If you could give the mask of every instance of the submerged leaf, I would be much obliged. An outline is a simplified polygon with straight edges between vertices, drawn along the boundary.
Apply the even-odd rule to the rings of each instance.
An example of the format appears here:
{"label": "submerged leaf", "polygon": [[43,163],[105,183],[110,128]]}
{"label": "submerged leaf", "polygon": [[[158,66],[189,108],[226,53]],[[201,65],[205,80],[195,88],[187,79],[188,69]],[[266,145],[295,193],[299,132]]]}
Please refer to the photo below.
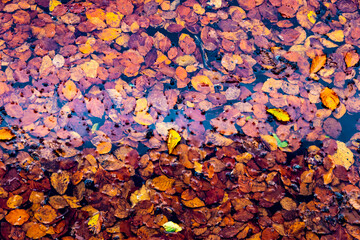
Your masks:
{"label": "submerged leaf", "polygon": [[177,224],[171,221],[167,222],[162,225],[164,228],[166,232],[178,232],[182,231],[182,228]]}
{"label": "submerged leaf", "polygon": [[272,134],[275,139],[276,139],[278,147],[284,148],[288,146],[288,142],[286,141],[281,141],[276,134],[272,133],[274,134]]}
{"label": "submerged leaf", "polygon": [[169,154],[171,154],[172,153],[174,149],[180,141],[181,139],[181,137],[179,133],[172,129],[169,130],[169,134],[168,138],[167,143]]}
{"label": "submerged leaf", "polygon": [[282,122],[286,122],[290,121],[290,117],[288,113],[285,110],[281,109],[268,109],[267,112],[274,116],[277,120]]}

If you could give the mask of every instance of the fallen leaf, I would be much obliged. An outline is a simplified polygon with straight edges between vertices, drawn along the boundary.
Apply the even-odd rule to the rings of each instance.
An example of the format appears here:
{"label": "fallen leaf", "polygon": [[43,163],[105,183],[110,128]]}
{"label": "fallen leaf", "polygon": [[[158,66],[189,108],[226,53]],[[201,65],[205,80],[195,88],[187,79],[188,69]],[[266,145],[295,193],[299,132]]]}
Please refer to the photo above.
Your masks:
{"label": "fallen leaf", "polygon": [[14,135],[11,130],[9,128],[5,127],[1,128],[0,129],[0,140],[10,140],[15,137],[15,133]]}
{"label": "fallen leaf", "polygon": [[162,225],[164,228],[166,232],[178,232],[182,231],[182,228],[177,224],[171,221],[169,221],[167,222]]}
{"label": "fallen leaf", "polygon": [[15,226],[21,225],[28,221],[28,220],[30,217],[30,216],[26,210],[22,209],[17,209],[10,211],[5,217],[6,221],[7,221],[12,225],[17,225]]}
{"label": "fallen leaf", "polygon": [[48,205],[44,205],[46,206],[41,206],[35,210],[34,217],[40,222],[46,224],[48,224],[52,222],[56,219],[57,215],[56,211],[50,206]]}
{"label": "fallen leaf", "polygon": [[112,147],[112,146],[111,142],[100,142],[96,147],[97,152],[100,154],[105,154],[110,152]]}
{"label": "fallen leaf", "polygon": [[332,159],[334,164],[343,166],[344,167],[345,167],[347,171],[353,165],[354,161],[354,156],[351,150],[347,147],[345,143],[340,141],[336,141],[337,145],[337,150],[333,155],[329,155]]}
{"label": "fallen leaf", "polygon": [[154,123],[154,119],[153,118],[149,113],[141,111],[142,112],[138,112],[135,116],[133,116],[134,121],[138,123],[139,124],[146,126],[150,125]]}
{"label": "fallen leaf", "polygon": [[215,92],[214,86],[210,79],[207,76],[203,75],[198,75],[194,77],[191,80],[192,85],[196,90],[205,94],[210,93],[210,92],[213,93]]}
{"label": "fallen leaf", "polygon": [[62,4],[61,1],[55,0],[50,0],[49,5],[49,11],[53,12],[52,11],[56,8],[55,7]]}
{"label": "fallen leaf", "polygon": [[138,190],[137,190],[131,194],[130,199],[131,203],[133,208],[138,202],[146,200],[150,200],[149,190],[147,189],[145,185],[144,185]]}
{"label": "fallen leaf", "polygon": [[90,60],[90,61],[84,63],[80,65],[81,69],[85,72],[86,77],[95,78],[96,78],[97,74],[97,69],[98,71],[99,64],[98,62],[94,60]]}
{"label": "fallen leaf", "polygon": [[14,195],[8,198],[7,203],[6,203],[9,208],[15,208],[19,207],[22,203],[23,201],[23,197],[19,195]]}
{"label": "fallen leaf", "polygon": [[70,101],[76,96],[77,92],[78,91],[76,86],[74,82],[70,80],[66,81],[62,90],[62,92],[65,98]]}
{"label": "fallen leaf", "polygon": [[191,208],[195,208],[204,207],[205,205],[205,203],[197,197],[193,198],[195,199],[187,200],[181,200],[183,204],[187,207]]}
{"label": "fallen leaf", "polygon": [[181,138],[180,134],[176,131],[172,129],[169,130],[169,131],[167,143],[169,154],[171,154],[176,146],[180,142]]}
{"label": "fallen leaf", "polygon": [[91,217],[90,218],[88,222],[88,226],[91,231],[95,234],[98,234],[101,230],[102,223],[102,219],[99,212],[97,213]]}
{"label": "fallen leaf", "polygon": [[319,55],[321,56],[316,56],[312,61],[312,63],[310,69],[310,73],[315,73],[319,71],[325,64],[327,59],[326,55]]}
{"label": "fallen leaf", "polygon": [[321,100],[325,107],[326,107],[332,110],[335,110],[338,106],[340,102],[338,95],[331,89],[327,87],[326,87],[320,92],[320,96]]}
{"label": "fallen leaf", "polygon": [[111,41],[119,37],[121,32],[121,29],[117,28],[109,28],[102,30],[102,32],[98,34],[98,37],[102,40],[107,41]]}
{"label": "fallen leaf", "polygon": [[51,182],[51,184],[58,193],[62,195],[63,194],[66,192],[68,185],[70,182],[70,174],[66,171],[62,171],[58,173],[53,173],[50,178]]}
{"label": "fallen leaf", "polygon": [[347,66],[348,67],[352,67],[356,65],[359,61],[360,58],[358,53],[351,51],[352,52],[347,52],[345,56],[345,62]]}
{"label": "fallen leaf", "polygon": [[327,36],[333,41],[338,42],[343,42],[344,40],[344,34],[343,30],[335,30],[335,31],[328,33],[327,32]]}
{"label": "fallen leaf", "polygon": [[161,176],[154,178],[151,183],[154,188],[160,191],[166,191],[166,190],[171,188],[173,183],[175,182],[175,180],[167,177],[168,176],[162,175]]}
{"label": "fallen leaf", "polygon": [[285,110],[281,109],[268,109],[267,112],[274,116],[276,119],[277,120],[282,122],[286,122],[290,121],[290,117],[288,113]]}
{"label": "fallen leaf", "polygon": [[31,223],[32,225],[27,229],[26,234],[27,237],[33,239],[39,239],[43,237],[47,234],[47,227],[45,225],[37,223]]}

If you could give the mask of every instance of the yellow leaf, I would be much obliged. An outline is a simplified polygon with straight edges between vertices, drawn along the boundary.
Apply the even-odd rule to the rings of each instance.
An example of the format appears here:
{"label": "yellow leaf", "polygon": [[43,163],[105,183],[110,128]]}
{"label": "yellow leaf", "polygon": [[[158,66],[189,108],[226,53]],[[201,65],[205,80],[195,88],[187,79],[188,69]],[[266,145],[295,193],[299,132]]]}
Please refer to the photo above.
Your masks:
{"label": "yellow leaf", "polygon": [[152,186],[156,189],[160,191],[165,191],[173,186],[171,185],[176,181],[173,179],[169,178],[164,175],[160,175],[162,176],[157,177],[152,180]]}
{"label": "yellow leaf", "polygon": [[135,191],[135,192],[131,194],[130,199],[131,203],[133,208],[138,202],[146,200],[150,200],[149,190],[147,189],[145,185],[143,185],[140,189]]}
{"label": "yellow leaf", "polygon": [[80,65],[80,66],[85,73],[86,75],[86,77],[95,78],[96,78],[97,74],[97,70],[99,66],[99,63],[94,60],[90,60],[89,62],[86,62]]}
{"label": "yellow leaf", "polygon": [[214,93],[215,91],[214,86],[210,79],[207,76],[203,75],[198,75],[194,77],[193,77],[191,81],[192,85],[196,90],[205,94],[210,93],[208,92]]}
{"label": "yellow leaf", "polygon": [[116,28],[120,26],[121,19],[119,15],[115,13],[111,12],[107,12],[105,16],[106,23],[111,27],[112,27]]}
{"label": "yellow leaf", "polygon": [[50,178],[51,184],[58,193],[62,195],[63,194],[66,192],[68,185],[70,181],[70,175],[68,172],[64,171],[57,173],[53,173]]}
{"label": "yellow leaf", "polygon": [[328,33],[327,36],[332,40],[336,42],[343,42],[344,40],[344,34],[343,30],[335,30],[335,31]]}
{"label": "yellow leaf", "polygon": [[7,205],[8,207],[14,209],[12,208],[16,208],[18,207],[22,204],[23,198],[22,196],[18,195],[14,195],[10,197],[9,198],[7,201]]}
{"label": "yellow leaf", "polygon": [[70,80],[66,81],[62,90],[62,92],[65,98],[70,101],[76,96],[77,92],[77,88],[74,82]]}
{"label": "yellow leaf", "polygon": [[320,96],[321,100],[325,107],[326,107],[332,110],[335,110],[339,104],[340,103],[338,95],[331,89],[327,87],[320,92]]}
{"label": "yellow leaf", "polygon": [[359,61],[359,54],[358,54],[355,52],[347,52],[345,56],[345,60],[347,67],[352,67],[356,65]]}
{"label": "yellow leaf", "polygon": [[120,36],[121,30],[120,28],[108,28],[106,29],[105,29],[99,34],[98,35],[99,38],[105,41],[111,41],[115,39]]}
{"label": "yellow leaf", "polygon": [[148,108],[148,103],[146,98],[141,98],[137,100],[136,103],[135,112],[146,111]]}
{"label": "yellow leaf", "polygon": [[69,204],[70,208],[79,208],[82,206],[78,204],[79,200],[75,197],[71,196],[68,196],[64,195],[63,197],[67,202]]}
{"label": "yellow leaf", "polygon": [[45,205],[38,208],[37,209],[34,214],[34,217],[40,222],[46,224],[48,224],[52,222],[57,218],[57,214],[55,210],[50,206],[49,205]]}
{"label": "yellow leaf", "polygon": [[171,154],[172,153],[174,149],[180,141],[181,139],[181,137],[179,133],[172,129],[169,130],[169,134],[168,138],[167,143],[169,154]]}
{"label": "yellow leaf", "polygon": [[307,15],[308,19],[311,23],[315,24],[317,15],[316,14],[314,11],[309,11],[309,13]]}
{"label": "yellow leaf", "polygon": [[100,213],[98,212],[89,219],[88,224],[89,229],[95,234],[98,234],[99,233],[101,229],[101,225],[102,219],[100,216]]}
{"label": "yellow leaf", "polygon": [[195,172],[200,173],[202,173],[202,166],[203,168],[202,164],[197,161],[195,161],[194,164],[194,168]]}
{"label": "yellow leaf", "polygon": [[181,200],[183,204],[187,207],[192,208],[196,208],[205,206],[204,202],[197,197],[193,198],[195,199],[189,200]]}
{"label": "yellow leaf", "polygon": [[310,69],[310,73],[315,73],[317,72],[325,65],[327,57],[325,56],[327,55],[323,55],[319,56],[316,56],[312,61],[311,67]]}
{"label": "yellow leaf", "polygon": [[273,136],[269,135],[260,135],[260,136],[262,140],[268,148],[272,151],[278,150],[277,149],[277,142],[275,138]]}
{"label": "yellow leaf", "polygon": [[61,2],[57,0],[50,0],[49,5],[49,11],[53,11],[54,10],[56,6],[61,5]]}
{"label": "yellow leaf", "polygon": [[154,123],[154,119],[153,118],[149,113],[145,112],[139,112],[136,114],[137,115],[133,117],[134,121],[142,125],[146,125],[144,126],[150,125]]}
{"label": "yellow leaf", "polygon": [[81,44],[79,47],[79,51],[84,54],[88,54],[93,52],[95,50],[93,50],[91,45],[86,43],[85,44]]}
{"label": "yellow leaf", "polygon": [[183,55],[181,56],[180,56],[175,59],[175,63],[183,67],[184,66],[186,66],[194,64],[197,62],[194,56],[190,55]]}
{"label": "yellow leaf", "polygon": [[274,116],[277,120],[282,122],[286,122],[290,121],[290,117],[288,113],[285,110],[281,109],[268,109],[267,112]]}
{"label": "yellow leaf", "polygon": [[353,154],[349,148],[347,147],[345,143],[340,141],[336,141],[337,143],[337,150],[333,155],[329,155],[333,161],[334,164],[343,166],[344,167],[348,170],[353,164],[354,162],[354,158]]}
{"label": "yellow leaf", "polygon": [[5,127],[4,127],[0,129],[0,140],[10,140],[15,137],[15,136],[9,128]]}
{"label": "yellow leaf", "polygon": [[112,144],[109,142],[100,142],[96,147],[97,152],[100,154],[105,154],[110,152],[112,147]]}

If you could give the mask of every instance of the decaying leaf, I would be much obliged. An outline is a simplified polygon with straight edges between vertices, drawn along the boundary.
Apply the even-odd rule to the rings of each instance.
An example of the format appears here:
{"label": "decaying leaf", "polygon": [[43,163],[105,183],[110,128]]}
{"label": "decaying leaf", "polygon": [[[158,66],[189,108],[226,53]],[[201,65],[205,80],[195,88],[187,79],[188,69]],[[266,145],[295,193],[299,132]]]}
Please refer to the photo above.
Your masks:
{"label": "decaying leaf", "polygon": [[88,222],[88,226],[91,231],[95,234],[98,234],[101,230],[102,222],[102,218],[100,213],[98,212],[91,217],[90,218]]}
{"label": "decaying leaf", "polygon": [[14,195],[8,198],[7,203],[6,203],[9,208],[15,208],[19,207],[22,203],[23,201],[23,197],[19,195]]}
{"label": "decaying leaf", "polygon": [[196,90],[205,94],[209,93],[213,93],[215,92],[213,83],[211,81],[208,76],[202,75],[198,75],[194,77],[191,80],[192,85]]}
{"label": "decaying leaf", "polygon": [[56,219],[57,215],[56,211],[50,206],[48,205],[43,205],[45,206],[41,206],[35,211],[34,216],[39,222],[46,224],[48,224],[52,222]]}
{"label": "decaying leaf", "polygon": [[286,122],[290,121],[290,117],[288,113],[285,110],[281,109],[268,109],[267,112],[274,116],[277,120],[282,122]]}
{"label": "decaying leaf", "polygon": [[192,208],[197,208],[205,206],[205,204],[202,200],[197,197],[194,198],[190,200],[181,200],[183,204],[187,207]]}
{"label": "decaying leaf", "polygon": [[169,131],[167,143],[169,154],[171,154],[172,153],[174,149],[181,140],[181,138],[180,134],[176,131],[172,129],[169,130]]}
{"label": "decaying leaf", "polygon": [[338,95],[331,89],[327,87],[320,92],[320,97],[323,104],[328,108],[332,110],[335,110],[339,104],[340,102]]}
{"label": "decaying leaf", "polygon": [[131,203],[133,208],[138,202],[146,200],[150,200],[149,190],[147,189],[145,185],[143,185],[140,189],[135,191],[135,192],[131,194],[130,199]]}

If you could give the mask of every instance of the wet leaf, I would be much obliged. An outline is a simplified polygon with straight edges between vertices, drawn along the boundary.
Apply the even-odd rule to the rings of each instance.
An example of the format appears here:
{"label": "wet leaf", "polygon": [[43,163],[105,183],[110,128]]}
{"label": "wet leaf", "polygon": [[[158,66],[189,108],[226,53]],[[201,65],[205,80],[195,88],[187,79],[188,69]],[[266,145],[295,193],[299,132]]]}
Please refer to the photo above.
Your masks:
{"label": "wet leaf", "polygon": [[167,177],[168,176],[162,175],[158,177],[157,177],[152,180],[152,186],[156,189],[160,191],[165,191],[171,188],[175,180]]}
{"label": "wet leaf", "polygon": [[19,195],[14,195],[8,198],[7,203],[6,203],[9,208],[15,208],[19,207],[22,203],[23,201],[23,197]]}
{"label": "wet leaf", "polygon": [[178,232],[182,231],[182,228],[177,224],[171,221],[169,221],[167,222],[162,225],[166,232]]}
{"label": "wet leaf", "polygon": [[62,90],[62,92],[65,98],[70,101],[76,96],[78,90],[74,82],[70,80],[66,81]]}
{"label": "wet leaf", "polygon": [[100,154],[105,154],[110,152],[112,147],[112,144],[109,142],[100,142],[96,147],[97,152]]}
{"label": "wet leaf", "polygon": [[0,129],[0,140],[10,140],[15,137],[15,133],[14,135],[11,130],[9,128],[5,127],[1,128]]}
{"label": "wet leaf", "polygon": [[63,194],[66,192],[68,185],[70,182],[70,174],[66,171],[60,171],[62,172],[52,174],[50,180],[51,178],[51,184],[58,193],[62,195]]}
{"label": "wet leaf", "polygon": [[352,67],[356,65],[359,61],[360,58],[358,53],[354,52],[347,52],[345,56],[345,62],[347,66],[348,67]]}
{"label": "wet leaf", "polygon": [[173,154],[172,153],[174,149],[181,140],[181,138],[180,134],[176,131],[172,129],[170,129],[168,133],[167,145],[168,147],[169,154]]}
{"label": "wet leaf", "polygon": [[326,55],[321,55],[314,57],[314,59],[312,61],[310,69],[310,73],[315,73],[319,71],[325,64],[327,59]]}
{"label": "wet leaf", "polygon": [[98,62],[94,60],[90,60],[90,61],[84,63],[80,65],[81,69],[85,72],[86,77],[95,78],[96,78],[97,74],[97,69],[98,71],[99,64]]}
{"label": "wet leaf", "polygon": [[213,83],[211,81],[208,76],[202,75],[198,75],[194,77],[191,80],[192,85],[196,90],[205,94],[210,93],[210,92],[213,93],[215,92]]}
{"label": "wet leaf", "polygon": [[57,215],[56,211],[50,206],[48,205],[44,205],[46,206],[41,206],[35,211],[34,216],[38,221],[42,223],[47,224],[51,223],[56,219]]}
{"label": "wet leaf", "polygon": [[31,223],[31,226],[27,229],[26,234],[26,236],[32,239],[39,239],[43,237],[47,234],[47,227],[45,225],[37,223]]}
{"label": "wet leaf", "polygon": [[143,111],[139,112],[133,117],[134,121],[142,125],[146,126],[150,125],[154,123],[154,119],[153,118],[149,113],[145,112],[141,112]]}
{"label": "wet leaf", "polygon": [[6,221],[7,221],[12,225],[22,225],[26,222],[27,222],[30,217],[30,216],[26,210],[22,209],[17,209],[10,211],[5,217]]}
{"label": "wet leaf", "polygon": [[121,30],[122,29],[114,28],[109,28],[102,30],[102,32],[97,36],[102,40],[107,41],[111,41],[115,39],[120,36]]}
{"label": "wet leaf", "polygon": [[272,134],[275,139],[277,143],[278,147],[285,148],[288,146],[288,142],[286,141],[281,141],[276,134],[272,133],[274,134]]}
{"label": "wet leaf", "polygon": [[332,110],[335,110],[338,106],[340,102],[338,95],[331,89],[327,87],[321,91],[320,96],[322,103],[328,108]]}
{"label": "wet leaf", "polygon": [[132,202],[132,207],[133,207],[138,203],[141,201],[148,200],[150,200],[149,190],[147,189],[145,185],[143,185],[140,189],[135,191],[135,192],[131,194],[130,198],[131,204]]}
{"label": "wet leaf", "polygon": [[334,163],[334,164],[343,166],[344,167],[345,167],[347,171],[353,165],[354,161],[354,156],[351,150],[347,147],[345,143],[340,141],[336,141],[337,145],[337,149],[335,153],[336,154],[330,155]]}
{"label": "wet leaf", "polygon": [[290,117],[288,113],[285,110],[281,109],[268,109],[267,112],[274,116],[277,120],[282,122],[286,122],[290,121]]}
{"label": "wet leaf", "polygon": [[194,198],[190,200],[181,200],[183,204],[187,207],[192,208],[197,208],[205,206],[205,203],[197,197]]}
{"label": "wet leaf", "polygon": [[88,222],[88,226],[91,231],[95,234],[98,234],[101,230],[102,222],[102,218],[99,212],[97,213],[91,217],[90,218]]}

